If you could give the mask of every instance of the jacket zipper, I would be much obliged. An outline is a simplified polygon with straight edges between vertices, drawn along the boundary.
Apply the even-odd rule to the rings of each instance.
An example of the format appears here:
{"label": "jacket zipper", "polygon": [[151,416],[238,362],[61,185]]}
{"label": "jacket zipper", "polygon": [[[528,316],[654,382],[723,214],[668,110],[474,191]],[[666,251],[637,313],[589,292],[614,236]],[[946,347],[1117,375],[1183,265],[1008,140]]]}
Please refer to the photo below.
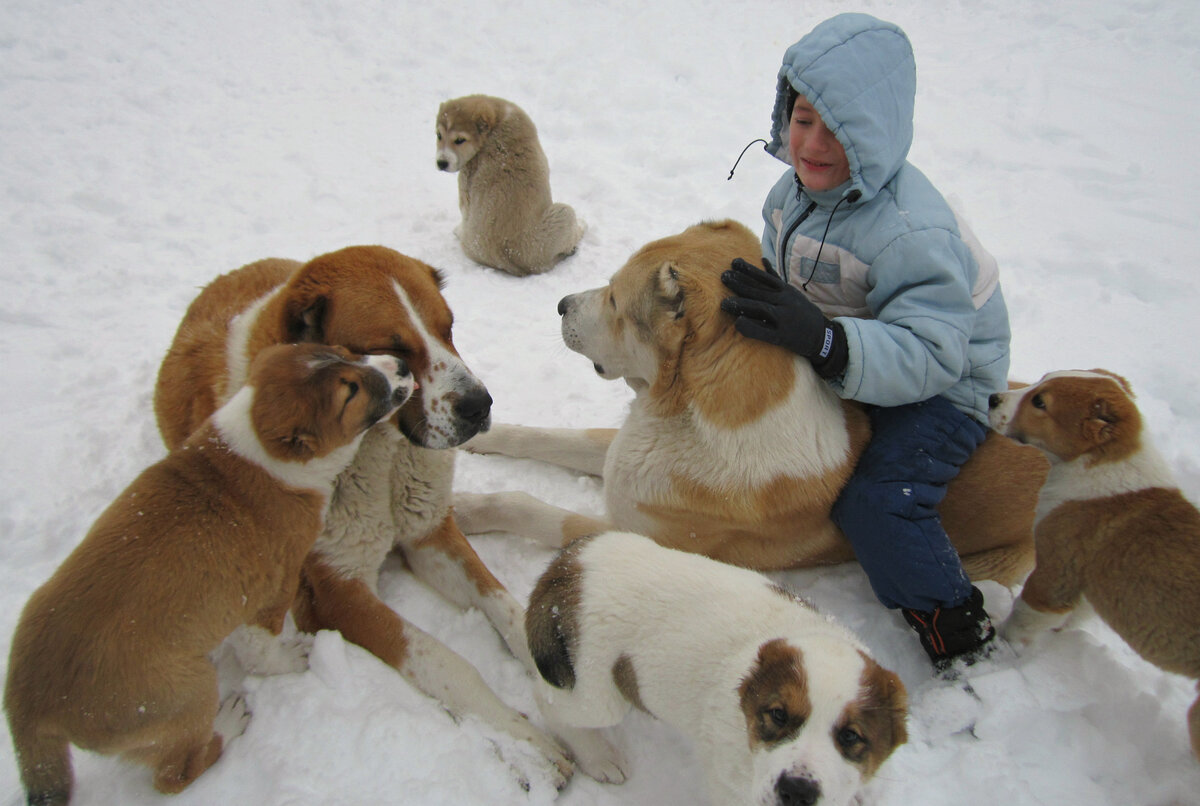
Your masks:
{"label": "jacket zipper", "polygon": [[790,271],[787,265],[788,247],[788,241],[792,236],[796,228],[808,218],[817,206],[816,202],[812,201],[809,205],[793,223],[788,229],[784,237],[780,243],[780,253],[776,256],[779,263],[781,275],[785,282],[789,282],[789,277]]}

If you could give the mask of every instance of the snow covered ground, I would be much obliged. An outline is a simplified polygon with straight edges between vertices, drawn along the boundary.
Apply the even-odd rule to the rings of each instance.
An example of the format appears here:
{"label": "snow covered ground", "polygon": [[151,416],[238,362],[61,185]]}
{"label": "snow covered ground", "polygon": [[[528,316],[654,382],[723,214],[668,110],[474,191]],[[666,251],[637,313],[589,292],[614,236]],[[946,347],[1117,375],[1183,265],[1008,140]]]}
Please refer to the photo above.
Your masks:
{"label": "snow covered ground", "polygon": [[[492,390],[497,421],[566,426],[619,424],[631,394],[561,346],[555,304],[562,295],[602,284],[637,246],[706,218],[734,217],[758,229],[761,200],[783,166],[753,147],[730,182],[725,177],[744,144],[767,133],[778,59],[793,40],[847,4],[662,0],[632,8],[613,2],[330,3],[316,0],[180,3],[7,0],[0,9],[0,353],[0,652],[5,654],[21,606],[134,474],[163,454],[149,402],[157,367],[188,301],[215,275],[266,255],[306,258],[353,243],[385,243],[443,268],[460,352]],[[1107,367],[1131,379],[1152,432],[1191,499],[1200,499],[1199,287],[1195,281],[1200,209],[1200,6],[1190,0],[949,0],[942,2],[863,1],[858,8],[901,24],[915,42],[919,80],[914,162],[966,210],[976,232],[1000,261],[1014,329],[1013,376],[1032,379],[1051,369]],[[877,605],[859,568],[852,566],[777,575],[861,634],[910,687],[910,741],[890,759],[869,794],[878,805],[1200,804],[1200,765],[1189,754],[1183,715],[1196,694],[1192,683],[1146,665],[1096,620],[970,675],[978,700],[933,679],[903,620]],[[375,659],[331,633],[320,636],[310,673],[246,681],[254,715],[247,732],[192,788],[170,800],[152,791],[147,771],[76,751],[77,804],[551,804],[557,795],[535,767],[527,793],[494,746],[519,759],[524,751],[471,720],[457,724]],[[455,243],[457,185],[433,166],[435,109],[442,99],[479,91],[511,98],[533,116],[551,163],[553,190],[591,225],[577,255],[546,275],[521,281],[471,264]],[[577,777],[557,800],[567,806],[704,802],[687,740],[639,713],[612,733],[632,761],[632,778],[620,788]],[[458,612],[391,564],[381,582],[388,603],[471,659],[506,702],[531,710],[530,681],[478,612]],[[478,491],[517,487],[582,512],[601,510],[596,480],[503,458],[462,456],[455,486]],[[527,595],[550,553],[519,537],[489,536],[475,542],[486,561],[519,598]],[[0,739],[0,805],[21,798],[7,732]],[[1013,594],[989,584],[988,609],[1003,618]]]}

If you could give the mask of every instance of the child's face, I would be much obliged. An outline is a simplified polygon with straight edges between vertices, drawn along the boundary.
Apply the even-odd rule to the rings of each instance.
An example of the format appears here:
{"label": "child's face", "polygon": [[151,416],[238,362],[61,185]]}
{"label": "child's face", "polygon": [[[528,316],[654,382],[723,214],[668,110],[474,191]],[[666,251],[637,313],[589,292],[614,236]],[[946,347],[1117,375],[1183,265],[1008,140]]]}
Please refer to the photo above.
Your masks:
{"label": "child's face", "polygon": [[789,130],[789,154],[796,172],[805,187],[815,191],[823,191],[835,188],[850,179],[850,169],[844,149],[824,123],[812,105],[802,96],[796,99],[791,116]]}

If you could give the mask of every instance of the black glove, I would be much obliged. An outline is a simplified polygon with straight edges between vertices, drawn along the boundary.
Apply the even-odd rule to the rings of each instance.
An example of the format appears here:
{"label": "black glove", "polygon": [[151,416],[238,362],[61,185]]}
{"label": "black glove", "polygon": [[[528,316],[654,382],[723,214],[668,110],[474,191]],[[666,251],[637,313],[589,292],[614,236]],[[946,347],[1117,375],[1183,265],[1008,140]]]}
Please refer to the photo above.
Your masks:
{"label": "black glove", "polygon": [[775,274],[764,271],[739,258],[732,261],[731,269],[722,273],[722,283],[737,295],[722,300],[720,309],[734,316],[736,329],[745,336],[783,347],[810,359],[818,374],[825,378],[835,377],[844,371],[848,358],[847,340],[841,325],[825,317],[817,306],[798,289],[788,284]]}

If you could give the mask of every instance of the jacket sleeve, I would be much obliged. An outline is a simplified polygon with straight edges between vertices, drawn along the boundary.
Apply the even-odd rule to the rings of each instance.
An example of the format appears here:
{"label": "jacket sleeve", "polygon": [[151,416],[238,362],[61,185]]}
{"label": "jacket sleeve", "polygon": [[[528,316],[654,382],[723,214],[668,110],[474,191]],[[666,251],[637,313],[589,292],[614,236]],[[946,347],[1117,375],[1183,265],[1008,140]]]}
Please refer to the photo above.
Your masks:
{"label": "jacket sleeve", "polygon": [[965,244],[955,234],[943,229],[929,229],[905,234],[891,243],[874,261],[868,273],[869,290],[866,299],[874,319],[838,317],[847,337],[849,357],[845,373],[833,382],[840,396],[885,407],[919,402],[944,393],[964,376],[968,362],[968,346],[976,313],[971,293],[976,266]]}

